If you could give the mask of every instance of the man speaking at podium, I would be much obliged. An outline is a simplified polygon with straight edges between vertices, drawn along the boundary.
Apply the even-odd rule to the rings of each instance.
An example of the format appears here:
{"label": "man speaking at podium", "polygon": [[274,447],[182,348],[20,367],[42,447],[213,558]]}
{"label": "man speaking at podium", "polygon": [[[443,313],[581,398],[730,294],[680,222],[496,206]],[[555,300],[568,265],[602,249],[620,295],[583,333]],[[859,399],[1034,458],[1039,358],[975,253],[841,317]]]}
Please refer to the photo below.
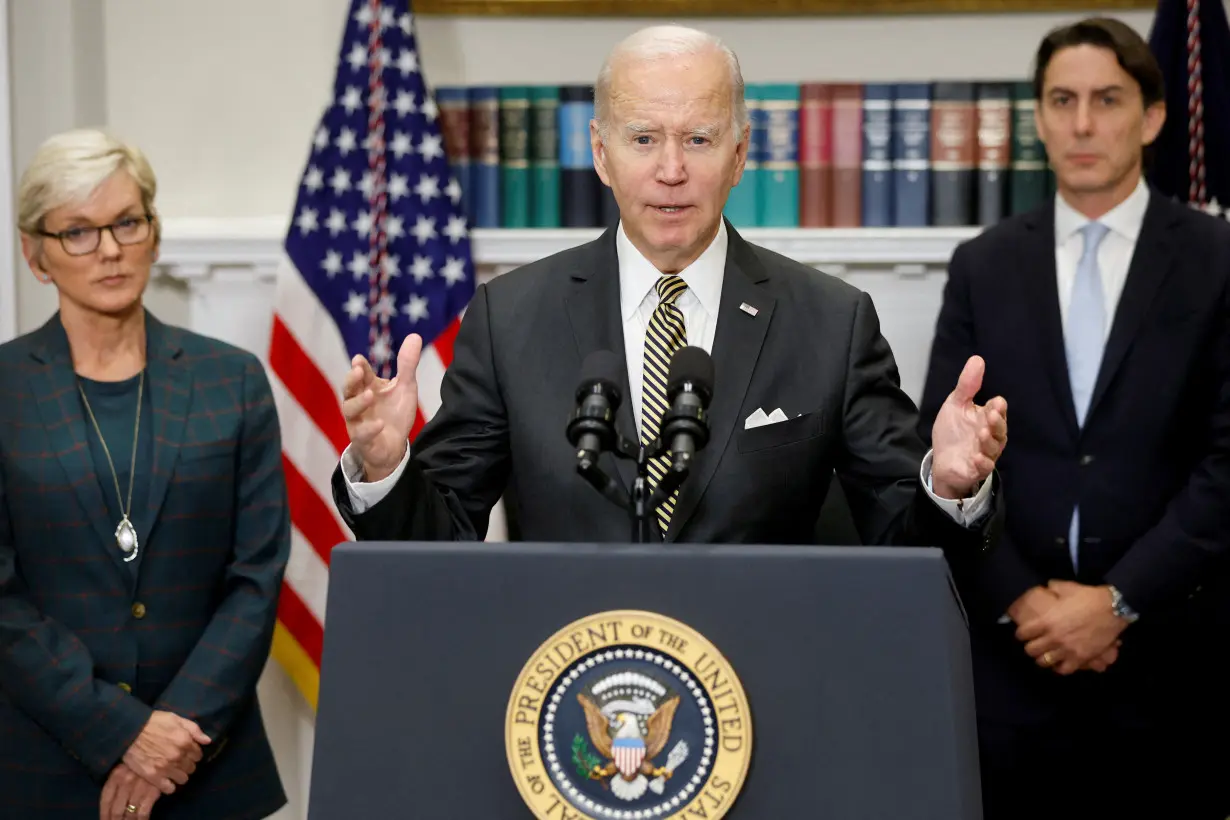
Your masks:
{"label": "man speaking at podium", "polygon": [[[418,336],[409,336],[398,354],[396,379],[377,379],[367,361],[357,356],[345,382],[343,410],[351,442],[333,476],[334,501],[357,538],[376,540],[482,540],[491,508],[510,489],[523,539],[531,541],[628,541],[629,516],[577,475],[577,450],[564,438],[583,361],[599,350],[618,355],[616,425],[625,434],[651,443],[667,405],[667,372],[676,351],[686,343],[712,354],[714,373],[706,446],[698,449],[685,483],[656,511],[651,537],[669,542],[813,543],[819,513],[834,472],[841,481],[862,543],[943,546],[950,557],[973,556],[992,544],[993,468],[1007,440],[1006,403],[1001,397],[975,406],[983,375],[982,359],[971,357],[935,422],[930,454],[916,432],[916,409],[900,387],[896,366],[869,297],[845,283],[743,240],[722,218],[723,206],[745,167],[749,128],[738,58],[718,40],[690,29],[662,25],[637,32],[614,48],[597,80],[591,138],[596,170],[619,204],[620,221],[598,239],[523,267],[477,289],[455,341],[453,361],[442,382],[442,407],[409,447],[417,406]],[[635,468],[607,453],[598,462],[630,490]]]}

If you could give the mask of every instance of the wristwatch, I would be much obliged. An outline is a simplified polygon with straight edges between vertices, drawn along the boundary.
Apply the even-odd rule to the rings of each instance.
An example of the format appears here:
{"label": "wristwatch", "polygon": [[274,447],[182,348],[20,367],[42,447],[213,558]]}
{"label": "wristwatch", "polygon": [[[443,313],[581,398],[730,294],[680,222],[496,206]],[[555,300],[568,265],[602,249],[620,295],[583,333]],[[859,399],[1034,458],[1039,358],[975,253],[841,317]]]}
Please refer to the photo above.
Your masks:
{"label": "wristwatch", "polygon": [[1139,614],[1137,613],[1128,606],[1121,592],[1113,585],[1108,586],[1111,597],[1111,610],[1114,615],[1132,623],[1139,619]]}

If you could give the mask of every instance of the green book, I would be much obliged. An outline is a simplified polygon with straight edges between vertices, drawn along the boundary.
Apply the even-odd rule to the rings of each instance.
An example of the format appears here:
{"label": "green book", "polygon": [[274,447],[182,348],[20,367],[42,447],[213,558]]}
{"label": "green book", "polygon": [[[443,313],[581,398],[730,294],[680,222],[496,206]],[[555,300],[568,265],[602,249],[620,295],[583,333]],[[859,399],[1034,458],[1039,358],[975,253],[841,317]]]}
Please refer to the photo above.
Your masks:
{"label": "green book", "polygon": [[799,227],[799,213],[798,121],[800,108],[800,89],[797,83],[760,85],[760,115],[764,124],[764,142],[760,156],[758,191],[758,222],[761,227]]}
{"label": "green book", "polygon": [[763,131],[758,125],[760,106],[758,85],[746,85],[745,94],[751,128],[748,138],[747,158],[744,172],[740,181],[730,192],[724,211],[725,216],[735,228],[757,227],[758,223],[758,189],[760,178],[759,162],[763,137]]}
{"label": "green book", "polygon": [[1045,147],[1038,137],[1034,116],[1036,104],[1033,95],[1033,86],[1031,82],[1017,82],[1012,85],[1011,154],[1009,177],[1010,214],[1018,214],[1032,210],[1042,205],[1048,195],[1048,172]]}
{"label": "green book", "polygon": [[529,113],[530,107],[529,88],[522,86],[508,86],[500,88],[501,203],[501,226],[505,228],[525,228],[530,226],[531,194],[529,152]]}
{"label": "green book", "polygon": [[530,226],[537,228],[559,228],[561,223],[560,208],[560,193],[561,181],[559,159],[559,86],[536,86],[528,88],[529,112],[529,175],[530,197]]}

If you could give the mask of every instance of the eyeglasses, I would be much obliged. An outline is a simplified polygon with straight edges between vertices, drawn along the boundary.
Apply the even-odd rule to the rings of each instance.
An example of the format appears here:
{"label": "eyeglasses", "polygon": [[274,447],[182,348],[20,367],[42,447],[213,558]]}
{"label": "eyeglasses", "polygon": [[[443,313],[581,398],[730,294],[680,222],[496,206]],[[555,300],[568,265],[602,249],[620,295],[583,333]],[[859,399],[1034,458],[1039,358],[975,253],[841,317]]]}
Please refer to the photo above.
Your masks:
{"label": "eyeglasses", "polygon": [[102,231],[107,230],[118,245],[132,245],[141,243],[149,238],[154,217],[147,215],[138,217],[126,217],[113,224],[101,226],[78,226],[58,232],[37,231],[40,236],[58,239],[65,252],[73,256],[87,255],[96,251],[100,245]]}

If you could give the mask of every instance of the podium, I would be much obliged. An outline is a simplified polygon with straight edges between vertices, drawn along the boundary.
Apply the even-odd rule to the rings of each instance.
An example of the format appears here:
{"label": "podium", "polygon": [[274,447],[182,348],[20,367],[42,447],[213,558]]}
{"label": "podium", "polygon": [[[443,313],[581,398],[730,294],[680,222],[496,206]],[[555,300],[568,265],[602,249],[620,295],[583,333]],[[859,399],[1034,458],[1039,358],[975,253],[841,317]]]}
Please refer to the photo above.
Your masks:
{"label": "podium", "polygon": [[[981,815],[973,691],[966,624],[941,551],[935,549],[813,546],[417,543],[362,542],[341,545],[333,550],[308,819],[355,817],[506,820],[657,817],[812,818],[836,820],[978,820]],[[675,623],[694,631],[687,642],[660,624]],[[717,657],[726,665],[728,680],[714,671]]]}

